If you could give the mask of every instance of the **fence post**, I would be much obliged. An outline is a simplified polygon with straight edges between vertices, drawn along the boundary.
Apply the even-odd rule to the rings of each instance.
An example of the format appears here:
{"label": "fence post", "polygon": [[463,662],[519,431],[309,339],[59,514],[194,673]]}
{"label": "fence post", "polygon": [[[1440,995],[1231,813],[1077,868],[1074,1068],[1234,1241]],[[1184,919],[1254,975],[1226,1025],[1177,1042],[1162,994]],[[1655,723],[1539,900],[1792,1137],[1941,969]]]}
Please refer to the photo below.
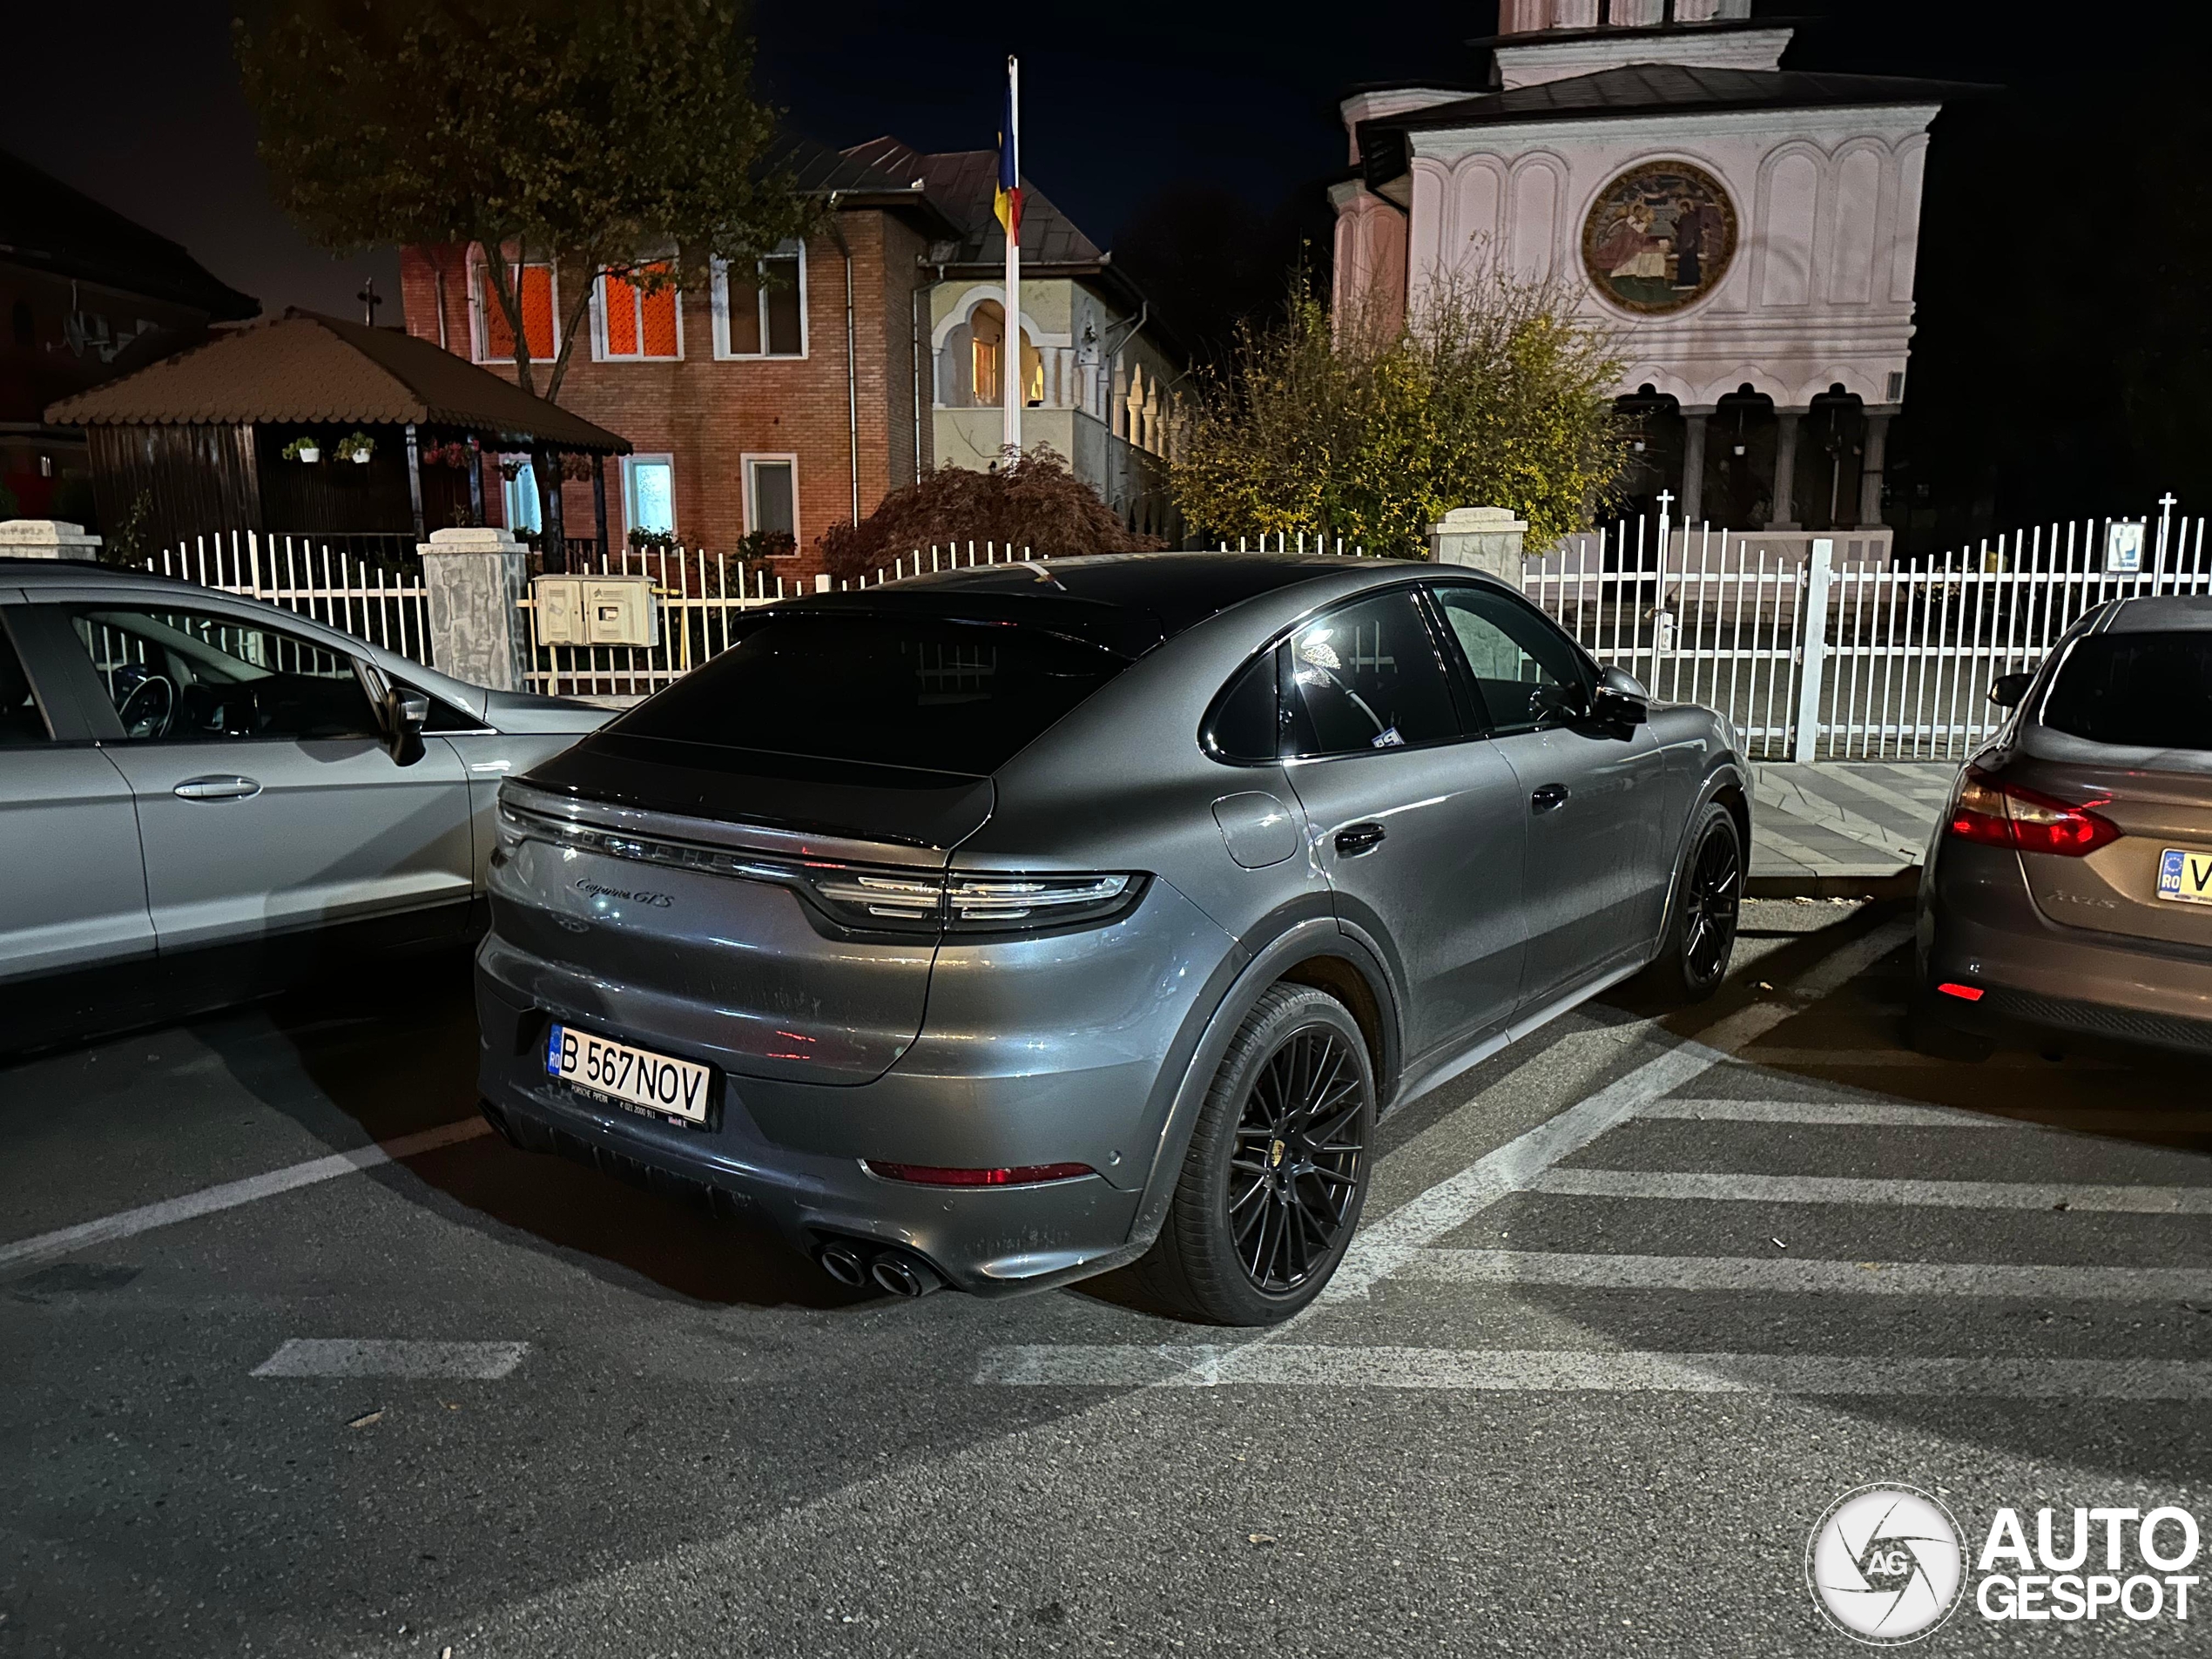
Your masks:
{"label": "fence post", "polygon": [[1802,664],[1792,759],[1798,764],[1811,763],[1815,758],[1824,676],[1829,597],[1832,571],[1833,541],[1826,537],[1811,541],[1807,567],[1806,583],[1797,624]]}
{"label": "fence post", "polygon": [[455,678],[502,691],[527,690],[526,671],[531,659],[523,601],[527,582],[527,549],[500,529],[451,528],[435,530],[419,548],[424,570],[427,631],[432,664]]}
{"label": "fence post", "polygon": [[98,562],[102,537],[86,534],[80,524],[67,521],[10,519],[0,523],[0,554],[14,556]]}
{"label": "fence post", "polygon": [[1524,539],[1528,525],[1507,509],[1491,507],[1454,508],[1430,529],[1428,542],[1431,559],[1436,563],[1458,564],[1483,570],[1501,579],[1518,591],[1522,587],[1524,570]]}

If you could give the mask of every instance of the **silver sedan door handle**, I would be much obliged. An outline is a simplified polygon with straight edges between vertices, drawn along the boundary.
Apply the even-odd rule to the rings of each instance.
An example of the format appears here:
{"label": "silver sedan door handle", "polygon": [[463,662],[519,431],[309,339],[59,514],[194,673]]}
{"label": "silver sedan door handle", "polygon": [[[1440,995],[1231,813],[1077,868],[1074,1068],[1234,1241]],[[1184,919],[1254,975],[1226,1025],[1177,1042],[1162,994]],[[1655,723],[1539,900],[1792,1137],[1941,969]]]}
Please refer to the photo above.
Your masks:
{"label": "silver sedan door handle", "polygon": [[190,800],[221,800],[247,799],[259,794],[263,787],[256,779],[237,775],[213,775],[186,779],[173,787],[172,793],[179,798]]}
{"label": "silver sedan door handle", "polygon": [[1530,799],[1532,811],[1537,814],[1548,813],[1566,804],[1571,792],[1568,786],[1558,784],[1548,784],[1533,791]]}

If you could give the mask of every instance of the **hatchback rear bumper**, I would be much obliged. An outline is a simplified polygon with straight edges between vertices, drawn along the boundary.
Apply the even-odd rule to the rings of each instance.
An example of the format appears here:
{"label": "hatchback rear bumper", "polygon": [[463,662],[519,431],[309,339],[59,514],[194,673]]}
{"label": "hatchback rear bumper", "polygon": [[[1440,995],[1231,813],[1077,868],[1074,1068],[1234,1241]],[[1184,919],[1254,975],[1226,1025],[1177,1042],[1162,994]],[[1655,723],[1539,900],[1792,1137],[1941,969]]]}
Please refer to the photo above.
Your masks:
{"label": "hatchback rear bumper", "polygon": [[[1943,840],[1924,876],[1918,929],[1919,981],[1926,1011],[1959,1028],[1998,1035],[2024,1030],[2065,1030],[2195,1052],[2212,1052],[2212,952],[2056,924],[2040,913],[2029,891],[2019,853],[2007,850]],[[1973,1001],[1937,990],[1947,983],[1982,992]]]}

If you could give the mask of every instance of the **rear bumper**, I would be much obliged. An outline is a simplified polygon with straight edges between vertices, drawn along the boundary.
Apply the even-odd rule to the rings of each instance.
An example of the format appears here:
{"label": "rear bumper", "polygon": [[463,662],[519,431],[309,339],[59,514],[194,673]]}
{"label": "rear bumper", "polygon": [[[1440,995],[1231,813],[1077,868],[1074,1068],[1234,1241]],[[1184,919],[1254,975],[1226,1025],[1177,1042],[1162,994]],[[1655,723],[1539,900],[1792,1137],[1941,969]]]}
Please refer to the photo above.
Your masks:
{"label": "rear bumper", "polygon": [[[1919,981],[1926,1011],[1961,1028],[1999,1034],[2021,1030],[2064,1030],[2194,1052],[2212,1052],[2212,953],[2063,926],[2050,921],[2034,904],[2017,853],[1944,840],[1936,846],[1921,887],[1918,933]],[[1934,991],[1945,982],[1980,988],[1984,995],[1973,1001]]]}
{"label": "rear bumper", "polygon": [[[691,1193],[757,1216],[810,1256],[832,1238],[900,1248],[925,1258],[950,1285],[982,1295],[1044,1287],[1105,1270],[1142,1251],[1136,1224],[1176,1094],[1224,975],[1241,958],[1237,944],[1163,882],[1155,881],[1138,913],[1107,927],[941,949],[929,986],[927,1022],[887,1071],[867,1081],[799,1082],[746,1075],[744,1056],[717,1049],[718,1012],[708,1001],[649,994],[518,948],[494,932],[476,955],[481,1089],[489,1113],[520,1145],[567,1153],[649,1185]],[[704,1130],[631,1111],[547,1076],[543,1063],[548,1027],[554,1020],[716,1066],[716,1113]],[[1097,1174],[1022,1187],[948,1188],[881,1179],[863,1160],[967,1169],[1081,1163]]]}

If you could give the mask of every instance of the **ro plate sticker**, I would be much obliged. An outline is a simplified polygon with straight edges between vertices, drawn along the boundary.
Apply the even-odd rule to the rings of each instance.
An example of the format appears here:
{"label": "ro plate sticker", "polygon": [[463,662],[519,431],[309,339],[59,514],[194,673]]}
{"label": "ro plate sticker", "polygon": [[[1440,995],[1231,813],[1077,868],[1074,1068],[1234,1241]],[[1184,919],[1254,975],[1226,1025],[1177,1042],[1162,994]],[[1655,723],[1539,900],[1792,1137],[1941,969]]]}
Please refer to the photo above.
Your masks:
{"label": "ro plate sticker", "polygon": [[2159,898],[2212,904],[2212,853],[2169,847],[2161,852],[2156,892]]}

